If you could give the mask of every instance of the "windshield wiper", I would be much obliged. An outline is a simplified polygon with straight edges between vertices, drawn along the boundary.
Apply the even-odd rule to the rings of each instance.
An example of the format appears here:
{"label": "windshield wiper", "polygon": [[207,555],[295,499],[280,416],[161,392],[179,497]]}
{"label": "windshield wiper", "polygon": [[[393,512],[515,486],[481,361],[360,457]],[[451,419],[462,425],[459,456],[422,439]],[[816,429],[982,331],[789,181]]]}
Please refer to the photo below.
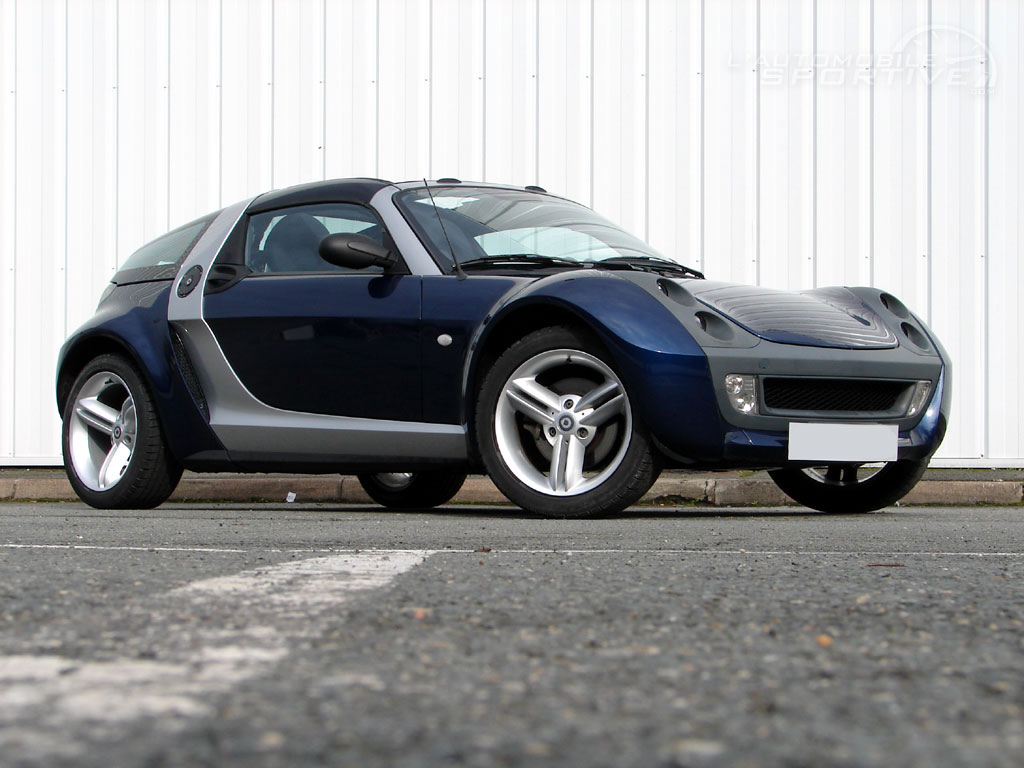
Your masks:
{"label": "windshield wiper", "polygon": [[583,263],[571,259],[531,254],[510,254],[482,257],[460,262],[462,269],[466,269],[511,266],[518,267],[544,268],[557,267],[586,268],[591,267],[592,263]]}
{"label": "windshield wiper", "polygon": [[699,279],[704,279],[703,273],[689,267],[667,259],[648,256],[642,257],[616,257],[590,262],[596,267],[635,269],[643,271],[652,271],[662,273],[680,274]]}

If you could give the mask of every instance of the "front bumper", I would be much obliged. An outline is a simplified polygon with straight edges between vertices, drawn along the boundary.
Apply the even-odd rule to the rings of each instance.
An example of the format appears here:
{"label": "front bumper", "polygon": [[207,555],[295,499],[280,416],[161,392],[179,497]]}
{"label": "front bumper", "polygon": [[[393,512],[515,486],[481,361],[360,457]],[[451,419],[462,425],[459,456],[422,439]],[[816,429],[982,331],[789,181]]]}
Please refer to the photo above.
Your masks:
{"label": "front bumper", "polygon": [[[734,428],[726,432],[724,439],[723,464],[746,467],[776,467],[784,465],[798,465],[788,460],[788,432]],[[928,406],[916,425],[900,430],[898,441],[898,460],[923,460],[932,455],[940,445],[946,431],[949,399],[949,388],[946,383],[946,368],[942,369]]]}
{"label": "front bumper", "polygon": [[[698,376],[696,360],[690,360],[691,376],[650,377],[648,381],[672,381],[674,409],[661,408],[653,417],[644,413],[657,445],[672,466],[697,469],[764,468],[802,465],[788,460],[789,424],[797,421],[895,424],[898,428],[897,456],[901,460],[923,460],[938,450],[945,432],[951,401],[950,366],[942,348],[936,343],[937,353],[923,356],[901,348],[882,350],[825,350],[762,342],[754,347],[742,349],[704,349],[703,373]],[[730,403],[723,387],[726,373],[751,373],[758,375],[886,379],[909,381],[926,379],[934,383],[927,407],[913,416],[873,417],[869,415],[819,412],[787,416],[772,414],[740,414]],[[644,402],[670,402],[665,393],[645,392]]]}

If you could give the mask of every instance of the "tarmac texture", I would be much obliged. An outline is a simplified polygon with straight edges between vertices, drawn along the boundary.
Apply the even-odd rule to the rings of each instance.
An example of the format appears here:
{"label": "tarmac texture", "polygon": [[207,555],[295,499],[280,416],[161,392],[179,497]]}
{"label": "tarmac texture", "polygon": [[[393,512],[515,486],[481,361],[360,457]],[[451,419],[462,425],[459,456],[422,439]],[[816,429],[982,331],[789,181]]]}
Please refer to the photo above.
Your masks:
{"label": "tarmac texture", "polygon": [[167,505],[147,512],[99,512],[77,503],[0,504],[0,763],[16,766],[702,766],[1019,766],[1024,745],[1024,523],[1018,507],[899,507],[878,514],[834,516],[783,508],[637,507],[609,520],[580,521],[537,520],[507,506],[458,505],[423,513],[388,513],[369,506],[335,504]]}

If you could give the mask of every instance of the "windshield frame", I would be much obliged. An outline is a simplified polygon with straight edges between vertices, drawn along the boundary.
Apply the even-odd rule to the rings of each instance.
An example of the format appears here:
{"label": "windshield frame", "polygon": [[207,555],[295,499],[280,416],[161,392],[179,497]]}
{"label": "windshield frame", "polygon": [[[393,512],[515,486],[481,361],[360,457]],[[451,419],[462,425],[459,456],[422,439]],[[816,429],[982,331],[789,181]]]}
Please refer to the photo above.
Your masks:
{"label": "windshield frame", "polygon": [[[547,203],[578,210],[595,224],[622,234],[627,241],[631,241],[630,253],[623,253],[607,242],[579,230],[567,229],[593,238],[616,254],[605,258],[612,259],[624,256],[647,257],[678,263],[664,256],[632,233],[580,203],[549,193],[507,186],[475,183],[456,183],[430,184],[426,186],[422,184],[403,186],[392,196],[394,204],[443,274],[455,274],[449,243],[445,241],[439,242],[425,227],[414,205],[422,205],[430,210],[429,217],[437,216],[429,200],[428,191],[435,199],[472,196],[501,196],[510,192],[526,200],[535,199],[542,204]],[[576,259],[564,254],[539,253],[538,257],[566,258],[577,263],[581,269],[599,265],[603,259]],[[478,254],[463,253],[461,249],[456,249],[460,264],[475,258]],[[442,205],[437,206],[439,211],[453,211],[453,207]],[[514,231],[510,228],[493,230],[497,232]],[[452,232],[445,226],[446,233],[451,239]],[[521,253],[509,256],[528,256],[532,254]],[[562,269],[573,268],[566,264]],[[467,217],[472,223],[477,220]]]}

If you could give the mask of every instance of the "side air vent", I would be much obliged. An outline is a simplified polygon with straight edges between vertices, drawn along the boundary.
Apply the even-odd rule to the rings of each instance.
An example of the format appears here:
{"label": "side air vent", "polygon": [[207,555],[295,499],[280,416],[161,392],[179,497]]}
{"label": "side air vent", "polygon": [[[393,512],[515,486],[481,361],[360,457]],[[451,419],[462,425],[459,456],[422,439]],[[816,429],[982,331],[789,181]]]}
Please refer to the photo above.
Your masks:
{"label": "side air vent", "polygon": [[673,280],[659,279],[657,284],[659,288],[665,296],[681,305],[691,307],[696,304],[696,300],[692,294],[685,288]]}
{"label": "side air vent", "polygon": [[184,344],[177,330],[172,330],[171,338],[175,357],[183,378],[190,393],[206,420],[209,421],[210,417],[208,404],[199,382],[197,375],[185,348]]}
{"label": "side air vent", "polygon": [[882,293],[879,298],[885,308],[901,319],[906,319],[910,318],[911,314],[907,307],[898,299],[890,294],[886,293]]}
{"label": "side air vent", "polygon": [[714,313],[702,310],[695,313],[695,318],[704,332],[717,339],[723,341],[728,341],[732,339],[734,335],[734,331],[726,321]]}
{"label": "side air vent", "polygon": [[922,350],[930,350],[931,347],[927,338],[915,325],[909,322],[903,322],[900,327],[902,332],[912,344]]}

